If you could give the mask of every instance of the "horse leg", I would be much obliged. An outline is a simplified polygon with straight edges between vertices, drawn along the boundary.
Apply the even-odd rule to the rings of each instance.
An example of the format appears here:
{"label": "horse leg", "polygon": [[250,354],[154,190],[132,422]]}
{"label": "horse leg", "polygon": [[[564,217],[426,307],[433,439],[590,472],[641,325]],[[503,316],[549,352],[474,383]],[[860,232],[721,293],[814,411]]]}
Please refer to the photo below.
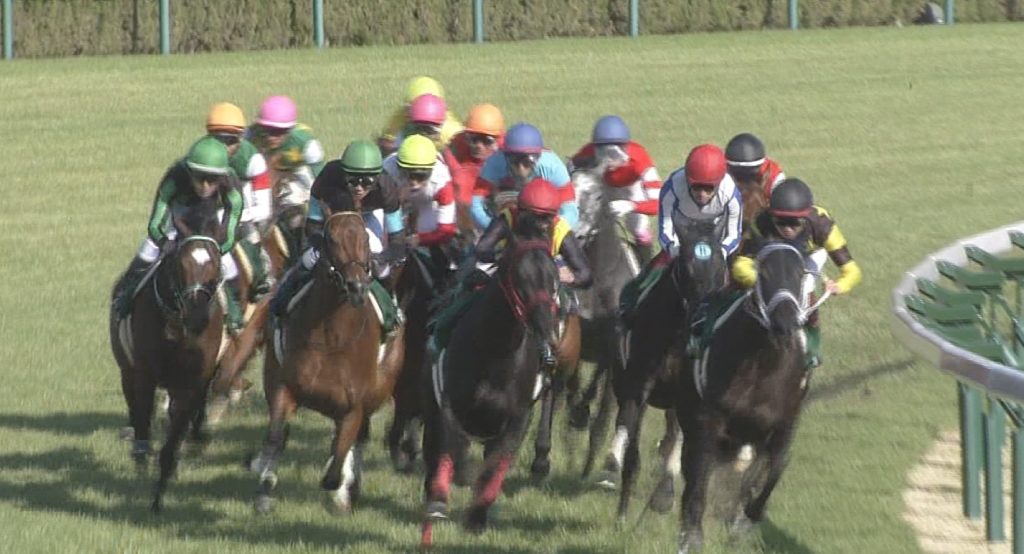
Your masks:
{"label": "horse leg", "polygon": [[394,414],[391,425],[388,432],[387,439],[390,457],[395,470],[401,473],[411,473],[414,469],[414,462],[416,455],[415,441],[415,414],[410,405],[412,401],[405,392],[395,395]]}
{"label": "horse leg", "polygon": [[[600,383],[600,400],[597,412],[590,426],[587,453],[581,478],[587,478],[592,473],[599,451],[603,445],[615,401],[612,383],[605,370],[601,370],[600,365],[592,383]],[[614,479],[618,473],[618,469],[610,474],[611,478],[610,484],[614,489]]]}
{"label": "horse leg", "polygon": [[649,501],[650,508],[659,513],[667,513],[672,509],[675,495],[674,486],[675,478],[681,473],[681,457],[682,437],[676,415],[674,410],[665,410],[665,431],[659,445],[659,455],[662,461],[662,475]]}
{"label": "horse leg", "polygon": [[585,430],[589,423],[589,405],[583,403],[581,387],[582,381],[579,368],[571,373],[565,381],[566,401],[566,406],[569,413],[569,426],[578,430]]}
{"label": "horse leg", "polygon": [[716,440],[717,433],[713,422],[699,420],[688,432],[684,432],[685,437],[682,455],[683,470],[685,483],[681,501],[683,507],[678,554],[684,554],[699,551],[703,545],[702,521],[706,505],[708,482],[715,458]]}
{"label": "horse leg", "polygon": [[151,451],[150,442],[150,431],[154,407],[155,382],[149,374],[142,372],[138,372],[134,366],[128,371],[122,371],[122,391],[129,409],[129,420],[133,433],[133,440],[131,454],[139,473],[145,473]]}
{"label": "horse leg", "polygon": [[455,430],[451,425],[445,410],[438,407],[431,398],[426,403],[423,416],[424,420],[423,445],[422,450],[425,464],[424,489],[425,507],[421,530],[421,548],[429,548],[432,544],[432,529],[433,521],[447,519],[450,490],[455,469],[450,443],[447,439]]}
{"label": "horse leg", "polygon": [[[767,501],[779,481],[788,461],[788,451],[792,440],[794,425],[789,425],[771,434],[762,456],[767,458],[767,472],[764,485],[760,492],[744,505],[743,515],[733,526],[733,531],[741,531],[746,527],[752,527],[763,520]],[[742,522],[743,516],[748,521]]]}
{"label": "horse leg", "polygon": [[364,426],[362,408],[358,407],[347,413],[335,422],[335,437],[333,443],[333,453],[329,460],[321,482],[321,488],[326,491],[333,510],[337,513],[346,514],[352,512],[353,488],[357,480],[356,451],[359,447],[356,440],[360,431]]}
{"label": "horse leg", "polygon": [[273,504],[270,494],[277,483],[277,477],[275,471],[278,457],[285,447],[288,433],[288,418],[296,409],[296,402],[290,391],[284,385],[276,385],[269,395],[270,401],[270,421],[267,435],[260,453],[247,463],[249,469],[258,475],[257,497],[254,504],[255,511],[261,514],[269,513]]}
{"label": "horse leg", "polygon": [[625,403],[626,417],[623,421],[628,423],[619,426],[616,431],[616,446],[625,450],[622,462],[621,487],[617,514],[620,521],[624,521],[627,513],[640,464],[638,443],[644,415],[646,408],[646,402],[642,401],[637,404],[631,401]]}
{"label": "horse leg", "polygon": [[469,532],[479,533],[485,530],[488,524],[488,512],[500,494],[504,479],[510,466],[513,456],[521,443],[530,419],[531,410],[527,409],[525,414],[520,417],[505,433],[489,441],[485,446],[485,466],[475,485],[473,505],[467,513],[465,521],[465,527]]}
{"label": "horse leg", "polygon": [[560,380],[556,379],[554,383],[543,393],[541,414],[535,444],[535,455],[531,467],[531,476],[538,481],[542,480],[550,474],[550,460],[549,455],[551,448],[552,422],[556,395],[560,392]]}
{"label": "horse leg", "polygon": [[210,435],[205,428],[207,420],[206,407],[209,391],[209,387],[203,387],[198,396],[197,403],[198,407],[192,416],[189,436],[189,440],[199,452],[208,445],[211,439]]}
{"label": "horse leg", "polygon": [[184,438],[187,433],[195,411],[202,408],[199,392],[178,389],[173,392],[171,405],[175,408],[171,411],[170,428],[159,456],[160,475],[154,489],[154,494],[151,506],[152,511],[159,512],[162,508],[162,498],[170,479],[176,471],[178,460],[178,451]]}

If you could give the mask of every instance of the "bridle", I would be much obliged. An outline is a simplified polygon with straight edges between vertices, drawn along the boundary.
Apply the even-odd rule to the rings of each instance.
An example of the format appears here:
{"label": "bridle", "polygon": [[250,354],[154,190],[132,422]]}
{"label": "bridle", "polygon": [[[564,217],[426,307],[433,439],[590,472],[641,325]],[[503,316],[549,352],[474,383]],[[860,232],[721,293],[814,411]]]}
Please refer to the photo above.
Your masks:
{"label": "bridle", "polygon": [[[184,311],[185,301],[195,295],[203,293],[210,301],[215,297],[222,283],[218,272],[218,279],[211,281],[193,283],[181,289],[180,284],[180,278],[174,272],[173,283],[173,305],[166,302],[161,295],[159,289],[159,279],[152,279],[154,295],[158,306],[167,316],[180,316]],[[184,252],[184,247],[191,242],[202,242],[213,246],[215,254],[211,258],[219,264],[219,243],[211,237],[200,235],[192,235],[182,240],[176,248],[175,259],[180,259],[181,253]]]}
{"label": "bridle", "polygon": [[554,316],[557,312],[555,300],[547,290],[542,289],[534,291],[524,300],[512,282],[511,267],[527,252],[534,250],[541,250],[548,254],[551,247],[550,242],[538,239],[515,242],[514,248],[505,256],[509,256],[506,267],[498,281],[499,285],[517,320],[525,325],[527,316],[535,306],[546,306]]}
{"label": "bridle", "polygon": [[[801,326],[805,324],[809,316],[815,311],[832,295],[827,289],[816,302],[808,306],[804,306],[803,297],[803,279],[801,279],[801,290],[796,293],[788,289],[784,288],[775,291],[770,298],[765,298],[760,277],[756,282],[746,310],[762,327],[769,329],[771,315],[777,307],[785,303],[792,303],[796,308],[798,321]],[[758,264],[771,253],[782,251],[790,252],[798,257],[803,266],[805,258],[804,254],[795,246],[785,243],[768,243],[758,253],[755,260]],[[809,270],[805,267],[803,273],[819,276],[821,272]]]}
{"label": "bridle", "polygon": [[327,230],[331,220],[340,216],[357,216],[362,222],[362,216],[356,212],[347,211],[331,214],[324,223],[324,231],[325,247],[318,261],[325,269],[332,284],[346,296],[354,292],[350,289],[348,281],[343,271],[351,267],[356,267],[362,270],[365,277],[357,280],[356,284],[365,292],[370,282],[371,276],[371,270],[369,254],[365,260],[350,260],[340,263],[334,260],[329,246],[333,242]]}

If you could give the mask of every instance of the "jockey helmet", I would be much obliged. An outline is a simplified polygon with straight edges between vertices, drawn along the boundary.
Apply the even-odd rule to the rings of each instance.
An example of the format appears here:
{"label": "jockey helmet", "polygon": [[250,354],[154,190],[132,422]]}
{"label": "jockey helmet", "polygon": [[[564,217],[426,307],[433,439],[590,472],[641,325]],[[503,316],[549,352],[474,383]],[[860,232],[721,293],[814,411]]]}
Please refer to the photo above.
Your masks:
{"label": "jockey helmet", "polygon": [[515,153],[536,154],[541,152],[544,147],[543,138],[540,131],[534,126],[527,123],[518,123],[510,127],[506,135],[503,150],[504,152]]}
{"label": "jockey helmet", "polygon": [[268,97],[261,105],[257,122],[258,124],[263,126],[281,129],[289,129],[296,126],[297,122],[297,106],[291,98],[281,95]]}
{"label": "jockey helmet", "polygon": [[229,155],[225,145],[213,137],[205,136],[192,145],[185,159],[186,164],[189,169],[198,173],[217,175],[230,175]]}
{"label": "jockey helmet", "polygon": [[382,170],[382,160],[379,148],[368,140],[355,140],[346,147],[341,158],[341,167],[347,174],[354,175],[374,175],[379,174]]}
{"label": "jockey helmet", "polygon": [[541,178],[535,178],[524,186],[518,197],[518,206],[520,210],[544,214],[553,215],[557,214],[561,205],[561,196],[557,188],[550,182]]}
{"label": "jockey helmet", "polygon": [[741,133],[732,138],[729,142],[726,148],[726,156],[728,165],[732,168],[758,168],[763,164],[765,157],[765,149],[764,145],[760,139],[754,135],[749,133]]}
{"label": "jockey helmet", "polygon": [[206,124],[206,128],[208,132],[213,133],[219,132],[226,133],[240,133],[245,129],[246,123],[244,115],[241,109],[232,103],[220,102],[212,105],[208,113]]}
{"label": "jockey helmet", "polygon": [[465,129],[469,132],[493,136],[499,136],[505,133],[505,121],[500,109],[491,104],[485,103],[473,106],[470,110],[466,120]]}
{"label": "jockey helmet", "polygon": [[813,209],[813,195],[808,185],[798,178],[788,178],[772,188],[768,211],[773,216],[787,218],[802,218],[808,216]]}
{"label": "jockey helmet", "polygon": [[725,155],[719,147],[712,144],[704,144],[694,148],[687,157],[685,168],[685,173],[687,181],[690,186],[696,185],[711,186],[717,187],[726,175],[726,162]]}
{"label": "jockey helmet", "polygon": [[592,137],[593,144],[624,144],[629,142],[631,138],[630,131],[627,125],[620,117],[613,115],[600,117],[593,128]]}
{"label": "jockey helmet", "polygon": [[408,114],[409,121],[416,123],[427,123],[435,125],[442,125],[445,121],[447,114],[447,107],[445,101],[440,97],[430,93],[417,96],[409,105]]}
{"label": "jockey helmet", "polygon": [[425,94],[431,94],[440,98],[444,98],[444,92],[442,86],[433,78],[426,76],[420,76],[411,80],[408,86],[406,98],[406,103],[411,104],[417,98]]}
{"label": "jockey helmet", "polygon": [[421,135],[412,135],[404,138],[397,152],[397,160],[399,167],[404,169],[419,170],[428,170],[432,169],[437,159],[438,150],[433,141],[426,137]]}

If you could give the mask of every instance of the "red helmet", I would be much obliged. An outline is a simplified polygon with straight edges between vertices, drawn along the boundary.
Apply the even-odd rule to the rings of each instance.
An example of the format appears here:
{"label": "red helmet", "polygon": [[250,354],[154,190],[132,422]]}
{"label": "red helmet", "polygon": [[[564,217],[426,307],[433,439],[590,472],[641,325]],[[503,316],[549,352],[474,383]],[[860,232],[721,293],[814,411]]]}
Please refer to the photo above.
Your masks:
{"label": "red helmet", "polygon": [[727,170],[727,164],[725,154],[718,146],[711,144],[703,144],[690,151],[685,164],[685,174],[689,185],[709,185],[717,187],[726,174]]}
{"label": "red helmet", "polygon": [[535,178],[526,184],[518,196],[518,207],[522,210],[552,215],[558,214],[561,204],[561,196],[557,188],[550,182],[541,178]]}

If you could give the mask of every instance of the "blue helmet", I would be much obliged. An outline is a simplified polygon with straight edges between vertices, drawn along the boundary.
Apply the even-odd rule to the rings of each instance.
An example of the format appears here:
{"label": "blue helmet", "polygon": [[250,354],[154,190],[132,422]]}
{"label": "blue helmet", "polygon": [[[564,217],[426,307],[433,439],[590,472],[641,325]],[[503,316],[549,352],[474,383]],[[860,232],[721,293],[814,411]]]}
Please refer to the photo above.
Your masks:
{"label": "blue helmet", "polygon": [[625,122],[619,117],[614,115],[608,115],[600,118],[595,124],[592,135],[592,142],[595,144],[623,144],[629,142],[631,138],[629,129]]}
{"label": "blue helmet", "polygon": [[531,154],[540,153],[544,147],[543,138],[540,131],[534,126],[527,123],[517,123],[508,129],[505,137],[503,151],[513,153],[526,153]]}

